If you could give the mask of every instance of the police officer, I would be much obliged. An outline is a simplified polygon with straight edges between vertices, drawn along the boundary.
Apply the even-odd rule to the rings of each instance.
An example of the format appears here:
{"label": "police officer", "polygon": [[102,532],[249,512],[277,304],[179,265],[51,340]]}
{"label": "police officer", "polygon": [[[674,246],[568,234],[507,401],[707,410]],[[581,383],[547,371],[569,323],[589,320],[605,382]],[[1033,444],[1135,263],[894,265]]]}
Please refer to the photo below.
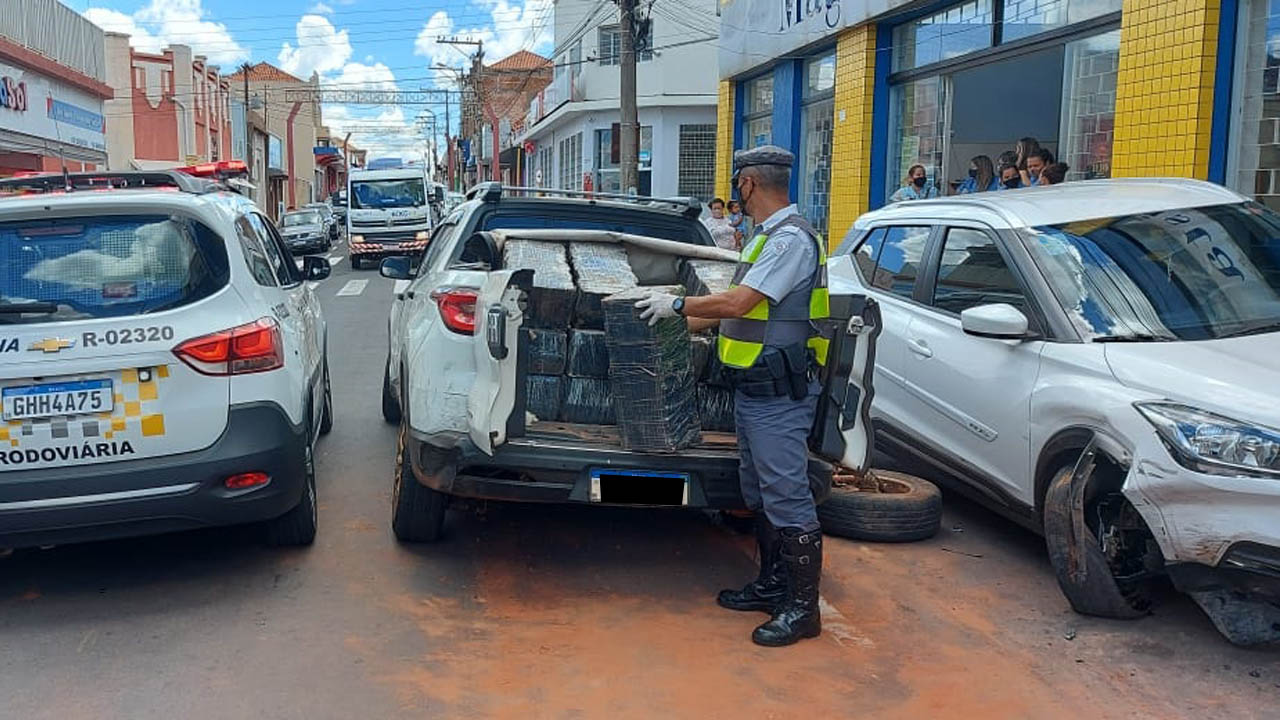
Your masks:
{"label": "police officer", "polygon": [[758,578],[741,589],[721,591],[718,604],[732,610],[769,612],[772,618],[754,630],[753,641],[765,646],[783,646],[820,634],[819,587],[822,559],[822,537],[808,478],[808,438],[814,419],[818,393],[817,368],[826,361],[827,344],[816,323],[829,317],[824,250],[820,237],[789,200],[790,175],[795,156],[781,147],[765,146],[735,153],[733,182],[746,212],[756,223],[756,234],[744,244],[733,283],[725,293],[685,298],[654,292],[637,304],[652,324],[663,317],[685,316],[692,331],[719,325],[718,356],[735,391],[735,417],[740,454],[740,483],[747,506],[755,512],[760,565]]}

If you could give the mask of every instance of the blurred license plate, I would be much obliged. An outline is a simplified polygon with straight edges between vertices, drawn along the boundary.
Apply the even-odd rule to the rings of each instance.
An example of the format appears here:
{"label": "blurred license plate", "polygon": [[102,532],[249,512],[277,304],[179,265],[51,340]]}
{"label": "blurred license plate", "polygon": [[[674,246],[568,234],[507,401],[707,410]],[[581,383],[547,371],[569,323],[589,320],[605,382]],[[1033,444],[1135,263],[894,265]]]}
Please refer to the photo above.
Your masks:
{"label": "blurred license plate", "polygon": [[48,417],[110,412],[114,410],[114,397],[112,380],[102,379],[4,388],[0,396],[3,402],[3,419],[6,421]]}
{"label": "blurred license plate", "polygon": [[689,475],[685,473],[641,470],[620,470],[593,468],[590,475],[590,501],[611,504],[659,506],[683,506],[689,504]]}

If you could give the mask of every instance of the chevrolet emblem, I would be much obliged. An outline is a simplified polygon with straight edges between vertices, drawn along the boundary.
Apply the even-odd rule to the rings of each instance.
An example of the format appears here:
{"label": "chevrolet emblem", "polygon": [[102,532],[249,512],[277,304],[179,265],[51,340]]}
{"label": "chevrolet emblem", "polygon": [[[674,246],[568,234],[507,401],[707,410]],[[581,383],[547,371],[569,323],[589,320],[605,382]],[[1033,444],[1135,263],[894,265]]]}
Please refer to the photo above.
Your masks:
{"label": "chevrolet emblem", "polygon": [[41,351],[47,354],[56,353],[62,350],[71,348],[75,345],[74,341],[58,338],[47,338],[30,344],[28,351]]}

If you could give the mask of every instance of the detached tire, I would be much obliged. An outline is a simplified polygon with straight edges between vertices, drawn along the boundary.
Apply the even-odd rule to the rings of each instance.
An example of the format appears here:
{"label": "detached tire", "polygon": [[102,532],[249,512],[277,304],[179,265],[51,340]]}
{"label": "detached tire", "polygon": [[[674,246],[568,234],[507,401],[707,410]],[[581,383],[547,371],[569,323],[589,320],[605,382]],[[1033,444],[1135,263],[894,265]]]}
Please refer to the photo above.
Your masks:
{"label": "detached tire", "polygon": [[1068,466],[1058,470],[1045,493],[1043,521],[1045,540],[1050,561],[1061,589],[1073,609],[1080,614],[1117,619],[1134,619],[1148,615],[1150,602],[1140,585],[1124,590],[1118,585],[1091,527],[1089,536],[1081,544],[1078,568],[1084,572],[1073,573],[1071,560],[1072,524],[1071,484],[1074,467]]}
{"label": "detached tire", "polygon": [[405,430],[402,425],[398,447],[398,458],[394,472],[392,529],[397,539],[402,542],[422,543],[433,542],[439,539],[442,533],[449,496],[419,483],[413,473],[408,449],[405,442]]}
{"label": "detached tire", "polygon": [[823,531],[827,534],[864,541],[893,543],[918,541],[932,537],[938,532],[941,522],[941,493],[935,485],[918,477],[896,472],[876,470],[856,482],[852,482],[850,476],[837,476],[827,500],[816,508]]}

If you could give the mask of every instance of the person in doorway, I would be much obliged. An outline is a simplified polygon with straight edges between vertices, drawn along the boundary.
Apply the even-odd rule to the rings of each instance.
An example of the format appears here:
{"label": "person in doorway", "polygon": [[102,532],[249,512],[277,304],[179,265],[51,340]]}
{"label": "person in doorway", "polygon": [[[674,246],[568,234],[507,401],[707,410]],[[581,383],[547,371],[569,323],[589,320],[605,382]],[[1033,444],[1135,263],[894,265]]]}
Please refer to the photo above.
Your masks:
{"label": "person in doorway", "polygon": [[1059,185],[1065,182],[1066,176],[1069,171],[1069,167],[1066,163],[1057,162],[1047,166],[1041,171],[1039,186],[1048,186]]}
{"label": "person in doorway", "polygon": [[979,155],[971,159],[968,177],[957,190],[956,194],[969,194],[979,192],[997,191],[1000,187],[1000,182],[996,175],[991,158],[985,155]]}
{"label": "person in doorway", "polygon": [[756,536],[760,552],[759,577],[741,589],[722,590],[716,601],[729,610],[770,612],[772,618],[755,629],[751,639],[762,646],[785,646],[820,634],[819,587],[822,564],[822,536],[808,477],[808,437],[814,418],[819,390],[818,368],[826,362],[827,344],[817,326],[829,316],[824,249],[820,236],[788,199],[793,155],[781,147],[764,146],[735,153],[733,182],[749,216],[756,222],[756,234],[744,246],[733,283],[725,293],[685,298],[654,291],[636,304],[652,324],[666,317],[685,316],[691,331],[719,326],[718,356],[735,391],[735,419],[739,446],[741,492],[748,508],[756,511]]}
{"label": "person in doorway", "polygon": [[744,214],[740,202],[736,200],[731,200],[728,204],[728,209],[730,221],[735,228],[735,238],[739,248],[744,240],[749,230],[749,221]]}
{"label": "person in doorway", "polygon": [[889,202],[893,203],[905,201],[933,198],[937,197],[937,188],[929,183],[926,168],[920,164],[915,164],[909,169],[902,186],[890,196]]}
{"label": "person in doorway", "polygon": [[720,248],[737,251],[738,247],[735,237],[736,231],[726,213],[725,201],[718,197],[709,202],[710,216],[702,220],[710,233],[715,244]]}
{"label": "person in doorway", "polygon": [[1002,190],[1008,190],[1017,189],[1023,186],[1021,173],[1016,165],[1003,165],[1000,171],[1000,181]]}
{"label": "person in doorway", "polygon": [[1034,152],[1027,158],[1025,171],[1021,173],[1024,185],[1035,186],[1039,184],[1042,171],[1046,167],[1054,162],[1054,156],[1049,150],[1042,148]]}

